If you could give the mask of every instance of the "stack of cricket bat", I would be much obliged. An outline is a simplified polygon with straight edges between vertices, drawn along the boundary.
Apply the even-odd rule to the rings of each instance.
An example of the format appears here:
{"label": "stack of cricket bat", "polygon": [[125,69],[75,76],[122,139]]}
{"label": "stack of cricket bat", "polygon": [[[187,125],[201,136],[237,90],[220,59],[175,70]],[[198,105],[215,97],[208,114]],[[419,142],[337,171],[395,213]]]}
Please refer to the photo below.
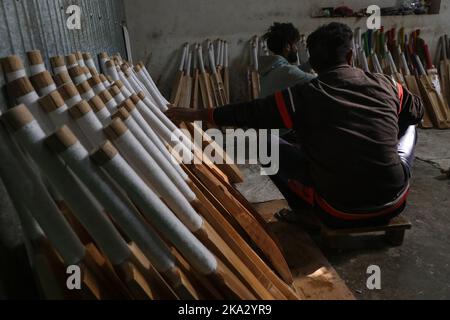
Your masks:
{"label": "stack of cricket bat", "polygon": [[354,54],[354,65],[366,71],[386,74],[390,76],[396,81],[404,85],[414,94],[421,97],[426,107],[425,116],[421,125],[424,128],[432,128],[445,129],[450,128],[450,109],[449,104],[450,92],[448,66],[448,39],[441,37],[434,64],[428,45],[420,36],[420,30],[415,30],[408,35],[403,27],[397,31],[395,28],[386,31],[382,28],[376,31],[370,30],[364,33],[358,28],[355,33]]}
{"label": "stack of cricket bat", "polygon": [[[17,55],[3,58],[1,62],[7,85],[9,106],[2,109],[0,128],[0,175],[17,210],[24,230],[31,263],[43,298],[64,299],[299,299],[292,287],[293,279],[281,250],[254,209],[232,185],[243,180],[239,170],[232,164],[215,165],[200,148],[209,147],[225,159],[227,154],[209,138],[203,135],[203,146],[197,146],[164,115],[169,103],[160,92],[143,64],[132,65],[119,55],[100,54],[98,66],[89,53],[52,57],[49,69],[40,52],[28,52],[28,69]],[[220,56],[214,56],[212,44],[208,44],[209,70],[207,74],[199,46],[186,47],[179,82],[181,93],[178,102],[190,101],[186,84],[193,83],[190,62],[197,51],[198,80],[201,94],[208,94],[215,104],[200,107],[212,107],[227,100],[222,81],[226,43],[222,42]],[[200,127],[187,123],[182,126],[192,132],[203,133]],[[184,161],[180,161],[181,154],[177,150],[183,151]]]}
{"label": "stack of cricket bat", "polygon": [[215,42],[209,40],[205,41],[205,47],[198,43],[191,45],[187,43],[183,46],[179,67],[176,74],[171,96],[170,101],[174,106],[187,108],[202,109],[207,109],[225,105],[230,102],[230,85],[229,62],[229,47],[227,42],[218,38]]}

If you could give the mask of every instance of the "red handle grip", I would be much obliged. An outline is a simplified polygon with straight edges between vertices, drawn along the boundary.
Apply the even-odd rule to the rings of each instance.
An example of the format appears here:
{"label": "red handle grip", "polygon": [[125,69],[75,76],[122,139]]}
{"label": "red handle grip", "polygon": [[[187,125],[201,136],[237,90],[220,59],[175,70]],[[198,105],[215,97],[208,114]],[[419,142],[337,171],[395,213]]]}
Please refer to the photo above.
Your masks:
{"label": "red handle grip", "polygon": [[433,69],[433,64],[432,59],[429,48],[427,44],[423,44],[423,49],[425,53],[426,61],[427,65],[427,69]]}

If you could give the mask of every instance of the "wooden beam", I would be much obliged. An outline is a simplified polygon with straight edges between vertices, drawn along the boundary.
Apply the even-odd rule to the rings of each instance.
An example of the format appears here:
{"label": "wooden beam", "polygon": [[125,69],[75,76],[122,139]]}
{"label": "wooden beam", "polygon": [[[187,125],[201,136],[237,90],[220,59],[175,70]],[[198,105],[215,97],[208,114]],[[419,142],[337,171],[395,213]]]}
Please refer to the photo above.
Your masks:
{"label": "wooden beam", "polygon": [[243,208],[237,200],[230,194],[225,186],[204,167],[196,164],[187,166],[193,172],[217,198],[224,206],[232,216],[246,232],[256,246],[261,249],[264,255],[286,283],[291,284],[293,279],[284,257],[275,242],[267,233],[253,215]]}
{"label": "wooden beam", "polygon": [[209,147],[213,149],[214,153],[214,157],[219,159],[221,164],[215,164],[228,178],[230,183],[234,183],[235,184],[244,182],[244,178],[239,168],[234,164],[234,160],[230,158],[223,148],[219,145],[210,137],[197,125],[194,123],[183,123],[181,126],[189,131],[192,137],[198,136],[202,136],[203,146],[203,150]]}
{"label": "wooden beam", "polygon": [[217,208],[211,203],[206,195],[196,186],[202,184],[190,171],[190,176],[193,181],[192,187],[198,198],[199,199],[195,206],[198,211],[204,217],[226,242],[230,247],[273,295],[277,299],[286,299],[294,300],[299,299],[289,286],[280,279],[274,272],[256,253]]}

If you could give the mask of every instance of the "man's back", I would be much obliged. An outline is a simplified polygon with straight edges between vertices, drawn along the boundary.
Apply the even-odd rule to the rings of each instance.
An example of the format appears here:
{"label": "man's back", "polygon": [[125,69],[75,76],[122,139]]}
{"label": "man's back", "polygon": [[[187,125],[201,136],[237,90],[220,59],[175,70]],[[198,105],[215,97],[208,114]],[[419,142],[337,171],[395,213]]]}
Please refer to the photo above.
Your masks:
{"label": "man's back", "polygon": [[391,201],[404,189],[408,179],[399,157],[397,148],[399,139],[399,119],[407,126],[419,122],[422,116],[421,101],[407,92],[402,96],[401,89],[383,75],[364,74],[363,70],[342,66],[322,74],[308,85],[296,87],[292,89],[296,111],[294,119],[300,143],[310,161],[312,178],[318,193],[337,208],[352,209],[362,207],[382,205]]}
{"label": "man's back", "polygon": [[264,99],[215,109],[213,117],[216,124],[225,126],[263,128],[282,128],[295,129],[298,135],[299,142],[309,163],[309,169],[317,193],[338,209],[348,210],[378,206],[391,202],[406,186],[409,178],[406,173],[398,153],[399,128],[405,130],[410,126],[419,123],[423,115],[423,107],[420,99],[382,75],[366,74],[361,70],[346,66],[338,66],[320,76],[308,84],[281,91]]}
{"label": "man's back", "polygon": [[[308,37],[307,44],[311,66],[320,76],[308,84],[279,91],[263,99],[223,107],[198,113],[175,110],[171,112],[173,118],[185,121],[203,119],[220,126],[263,129],[295,129],[301,148],[281,140],[280,151],[279,173],[272,178],[291,205],[295,205],[298,200],[303,204],[319,206],[325,214],[319,214],[328,224],[349,226],[353,222],[378,223],[399,214],[405,206],[412,169],[417,136],[415,127],[422,119],[424,110],[421,99],[414,96],[405,88],[385,76],[370,74],[351,67],[353,54],[353,33],[351,27],[334,22],[319,28]],[[293,52],[291,44],[285,48],[283,56]],[[273,136],[273,141],[280,140]]]}

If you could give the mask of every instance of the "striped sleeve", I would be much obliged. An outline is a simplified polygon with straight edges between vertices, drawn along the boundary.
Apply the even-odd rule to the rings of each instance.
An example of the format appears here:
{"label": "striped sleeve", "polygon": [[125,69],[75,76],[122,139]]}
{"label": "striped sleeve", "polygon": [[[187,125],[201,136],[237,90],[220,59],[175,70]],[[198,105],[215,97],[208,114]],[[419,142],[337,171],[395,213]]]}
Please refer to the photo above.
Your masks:
{"label": "striped sleeve", "polygon": [[399,119],[399,128],[406,128],[411,125],[417,125],[423,118],[425,110],[422,99],[412,93],[405,87],[401,84],[387,76],[383,76],[391,86],[395,95],[395,97],[398,102],[398,107],[397,111]]}
{"label": "striped sleeve", "polygon": [[226,126],[244,128],[267,129],[281,129],[285,128],[290,129],[294,128],[295,124],[295,115],[296,111],[295,98],[295,89],[286,89],[266,98],[238,104],[230,105],[218,108],[214,110],[213,119],[216,124],[220,126]]}
{"label": "striped sleeve", "polygon": [[275,93],[275,99],[279,114],[284,124],[284,127],[291,130],[294,126],[294,121],[295,107],[292,92],[290,88],[283,91],[279,91]]}

